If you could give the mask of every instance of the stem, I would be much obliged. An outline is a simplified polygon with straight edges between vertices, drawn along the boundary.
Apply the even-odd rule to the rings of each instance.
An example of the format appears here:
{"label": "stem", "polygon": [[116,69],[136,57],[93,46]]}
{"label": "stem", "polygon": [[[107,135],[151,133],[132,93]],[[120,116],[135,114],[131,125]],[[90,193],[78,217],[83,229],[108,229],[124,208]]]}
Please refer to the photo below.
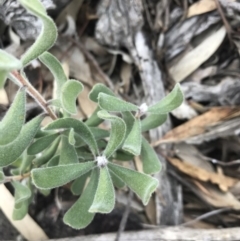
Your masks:
{"label": "stem", "polygon": [[22,175],[12,176],[6,176],[3,182],[4,183],[10,182],[13,181],[19,181],[30,176],[31,175],[30,171],[29,173],[26,173]]}
{"label": "stem", "polygon": [[27,87],[27,91],[35,100],[50,117],[54,120],[58,119],[57,118],[57,117],[50,107],[48,105],[44,98],[41,95],[31,84],[28,80],[27,80],[17,71],[12,71],[11,73],[22,85]]}

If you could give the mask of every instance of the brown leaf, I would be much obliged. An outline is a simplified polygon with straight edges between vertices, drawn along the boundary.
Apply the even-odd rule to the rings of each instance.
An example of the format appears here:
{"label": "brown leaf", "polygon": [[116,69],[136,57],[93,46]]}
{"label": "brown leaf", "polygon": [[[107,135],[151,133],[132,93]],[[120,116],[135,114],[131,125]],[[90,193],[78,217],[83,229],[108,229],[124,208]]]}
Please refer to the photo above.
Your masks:
{"label": "brown leaf", "polygon": [[208,182],[210,182],[214,184],[217,184],[221,190],[226,192],[229,188],[233,186],[239,180],[229,177],[222,175],[224,174],[219,174],[214,172],[210,172],[203,169],[190,164],[189,163],[185,163],[180,160],[176,158],[172,158],[168,157],[168,161],[174,166],[178,168],[178,170],[179,170],[185,174],[190,176],[201,181]]}
{"label": "brown leaf", "polygon": [[[153,144],[154,147],[162,143],[176,143],[180,142],[185,141],[189,143],[200,143],[204,140],[210,140],[215,138],[221,136],[221,132],[207,138],[199,140],[200,135],[206,134],[216,127],[216,128],[220,128],[219,124],[223,125],[223,124],[229,120],[232,121],[238,125],[239,121],[238,119],[234,119],[230,120],[231,118],[240,116],[240,107],[213,107],[212,109],[205,113],[192,119],[189,121],[175,128],[167,133],[164,137]],[[233,134],[229,132],[224,129],[226,136]]]}

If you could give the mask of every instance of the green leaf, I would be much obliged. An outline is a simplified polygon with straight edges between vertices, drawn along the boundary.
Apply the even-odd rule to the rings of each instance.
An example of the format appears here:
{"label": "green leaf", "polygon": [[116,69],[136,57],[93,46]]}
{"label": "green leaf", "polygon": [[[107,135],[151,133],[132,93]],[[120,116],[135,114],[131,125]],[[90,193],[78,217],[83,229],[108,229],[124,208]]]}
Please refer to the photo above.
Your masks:
{"label": "green leaf", "polygon": [[98,168],[95,168],[92,172],[90,179],[90,180],[87,186],[80,197],[69,210],[68,210],[63,219],[64,223],[76,229],[80,229],[84,228],[90,224],[94,217],[95,213],[91,213],[88,211],[93,201],[95,193],[97,188],[98,180]]}
{"label": "green leaf", "polygon": [[16,58],[12,55],[1,49],[0,50],[0,73],[3,70],[9,71],[14,70],[20,69],[22,68],[22,64],[21,61]]}
{"label": "green leaf", "polygon": [[126,152],[122,150],[119,150],[115,152],[113,156],[113,157],[115,160],[124,161],[129,161],[133,160],[134,156],[135,155],[133,155],[128,152]]}
{"label": "green leaf", "polygon": [[85,160],[93,160],[94,158],[91,152],[90,154],[88,150],[87,151],[85,147],[79,147],[81,148],[76,148],[76,153],[77,151],[78,158]]}
{"label": "green leaf", "polygon": [[90,174],[90,172],[89,172],[85,174],[75,180],[74,181],[71,186],[71,192],[75,195],[80,195],[82,192],[84,188],[86,181]]}
{"label": "green leaf", "polygon": [[141,128],[141,124],[140,119],[135,119],[135,121],[133,125],[132,129],[126,139],[123,145],[122,149],[129,152],[130,153],[136,156],[137,156],[140,154],[141,150],[141,143],[142,139]]}
{"label": "green leaf", "polygon": [[96,84],[92,89],[89,94],[89,99],[93,101],[94,102],[98,103],[98,97],[99,93],[104,93],[112,96],[116,96],[115,95],[109,88],[102,84]]}
{"label": "green leaf", "polygon": [[61,95],[61,100],[64,110],[71,114],[77,114],[76,101],[76,100],[78,96],[82,91],[84,87],[83,87],[82,83],[76,80],[70,79],[63,85]]}
{"label": "green leaf", "polygon": [[44,115],[40,115],[24,125],[20,133],[16,139],[12,142],[6,145],[2,146],[0,146],[0,167],[8,166],[9,165],[18,159],[31,142],[35,135],[44,117]]}
{"label": "green leaf", "polygon": [[76,144],[75,135],[74,137],[75,133],[73,128],[71,128],[69,132],[68,139],[69,144],[73,146]]}
{"label": "green leaf", "polygon": [[126,131],[126,126],[123,120],[117,116],[111,115],[106,111],[103,110],[98,112],[98,116],[103,119],[105,120],[109,120],[111,123],[111,131],[109,141],[105,150],[104,151],[103,155],[104,155],[108,158],[113,154],[122,143],[124,139]]}
{"label": "green leaf", "polygon": [[125,182],[128,187],[139,196],[142,201],[144,205],[147,205],[152,194],[156,189],[159,183],[157,179],[142,173],[140,173],[136,171],[128,169],[112,163],[108,163],[108,166],[111,171],[116,175],[124,182]]}
{"label": "green leaf", "polygon": [[57,84],[57,98],[60,100],[62,93],[61,93],[63,86],[67,81],[68,80],[67,76],[66,76],[62,66],[58,59],[50,53],[49,52],[45,52],[39,56],[40,61],[46,66],[48,67],[48,68],[51,72]]}
{"label": "green leaf", "polygon": [[138,109],[139,108],[135,105],[125,101],[113,96],[105,94],[106,93],[99,93],[98,98],[98,102],[100,107],[105,110],[113,112],[117,112],[132,111],[137,111]]}
{"label": "green leaf", "polygon": [[49,167],[58,166],[60,158],[60,155],[55,155],[55,156],[51,158],[49,162],[47,163],[47,167]]}
{"label": "green leaf", "polygon": [[0,68],[0,89],[4,87],[7,77],[8,73],[8,71],[2,70]]}
{"label": "green leaf", "polygon": [[108,137],[109,137],[110,134],[108,130],[106,130],[96,127],[89,127],[94,136],[95,139],[97,140],[102,139]]}
{"label": "green leaf", "polygon": [[34,156],[31,156],[27,155],[26,151],[24,151],[23,156],[19,169],[19,171],[21,175],[25,173],[28,169],[29,170],[32,164],[32,162],[34,158]]}
{"label": "green leaf", "polygon": [[96,163],[92,161],[90,162],[80,163],[74,164],[62,165],[54,167],[41,168],[33,169],[32,172],[32,176],[34,185],[38,188],[43,189],[50,189],[64,185],[77,178],[94,168],[96,165]]}
{"label": "green leaf", "polygon": [[93,202],[90,208],[89,207],[89,212],[96,213],[96,212],[101,213],[109,213],[113,210],[115,203],[115,192],[111,178],[107,167],[106,166],[102,168],[100,168],[100,175],[99,177],[97,189],[94,198]]}
{"label": "green leaf", "polygon": [[50,147],[44,151],[41,156],[36,158],[36,159],[33,160],[33,164],[36,166],[40,166],[48,162],[55,154],[58,148],[60,140],[60,137],[57,137],[52,144],[52,145],[48,146]]}
{"label": "green leaf", "polygon": [[23,7],[24,7],[29,11],[41,19],[43,23],[43,27],[41,32],[40,34],[34,43],[25,53],[22,57],[21,61],[24,67],[25,66],[30,62],[35,59],[50,48],[52,47],[56,40],[57,36],[57,29],[54,22],[47,14],[45,9],[40,1],[36,0],[19,0],[19,1]]}
{"label": "green leaf", "polygon": [[92,114],[86,121],[85,124],[90,127],[94,127],[100,125],[103,121],[103,120],[99,118],[97,114],[101,109],[98,105],[97,107]]}
{"label": "green leaf", "polygon": [[28,203],[29,205],[28,198],[29,200],[31,196],[31,192],[30,189],[26,186],[17,181],[13,181],[12,184],[14,186],[15,192],[14,197],[15,201],[14,208],[12,216],[14,220],[19,220],[23,218],[27,214],[28,208]]}
{"label": "green leaf", "polygon": [[59,129],[65,128],[68,129],[73,128],[75,132],[80,134],[81,137],[84,141],[89,147],[92,152],[95,156],[98,155],[98,149],[96,141],[88,126],[79,120],[71,118],[63,118],[61,119],[55,120],[55,121],[51,123],[45,128],[46,130]]}
{"label": "green leaf", "polygon": [[147,140],[143,137],[142,138],[142,142],[141,157],[140,157],[142,161],[143,165],[143,169],[144,173],[148,174],[152,174],[157,173],[161,170],[161,164],[159,159],[156,153],[152,147],[150,145]]}
{"label": "green leaf", "polygon": [[160,115],[149,115],[141,121],[142,131],[143,132],[145,132],[158,127],[159,126],[161,126],[167,119],[167,114],[162,114]]}
{"label": "green leaf", "polygon": [[179,84],[176,84],[173,90],[165,97],[161,100],[155,104],[149,107],[147,112],[153,114],[166,114],[170,112],[178,107],[182,104],[184,97]]}
{"label": "green leaf", "polygon": [[109,173],[110,173],[113,184],[116,188],[120,189],[124,187],[125,187],[125,183],[117,176],[110,170],[109,169]]}
{"label": "green leaf", "polygon": [[121,115],[122,113],[122,117],[126,125],[126,136],[124,137],[127,137],[131,131],[133,127],[135,120],[135,118],[131,112],[125,111],[127,112],[122,112]]}
{"label": "green leaf", "polygon": [[15,97],[13,102],[8,111],[1,122],[0,123],[0,145],[5,145],[13,141],[19,134],[25,121],[25,111],[26,95],[26,91],[24,87],[18,91],[18,92]]}
{"label": "green leaf", "polygon": [[67,137],[66,136],[62,136],[62,142],[60,156],[59,165],[63,165],[70,164],[78,163],[78,158],[77,153],[74,147],[69,142]]}
{"label": "green leaf", "polygon": [[28,155],[35,155],[41,152],[51,145],[52,143],[59,135],[58,133],[54,133],[56,134],[52,134],[45,136],[44,136],[38,139],[30,145],[27,151]]}

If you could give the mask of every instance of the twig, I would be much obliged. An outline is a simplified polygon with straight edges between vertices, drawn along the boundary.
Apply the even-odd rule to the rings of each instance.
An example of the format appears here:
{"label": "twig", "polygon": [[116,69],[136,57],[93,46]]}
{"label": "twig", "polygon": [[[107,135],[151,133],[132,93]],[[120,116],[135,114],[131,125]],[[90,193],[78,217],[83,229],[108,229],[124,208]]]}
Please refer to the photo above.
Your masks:
{"label": "twig", "polygon": [[27,87],[27,91],[34,99],[42,108],[53,120],[57,119],[57,116],[55,114],[48,105],[44,98],[41,95],[31,84],[31,83],[24,78],[18,71],[12,71],[11,73],[22,85]]}
{"label": "twig", "polygon": [[133,197],[133,193],[130,189],[129,192],[126,207],[120,223],[120,224],[116,237],[115,241],[119,241],[120,239],[120,237],[125,228],[129,214],[130,210],[130,205]]}
{"label": "twig", "polygon": [[2,183],[5,183],[13,181],[20,181],[25,178],[29,177],[31,174],[29,171],[28,173],[26,173],[22,175],[10,176],[6,176]]}

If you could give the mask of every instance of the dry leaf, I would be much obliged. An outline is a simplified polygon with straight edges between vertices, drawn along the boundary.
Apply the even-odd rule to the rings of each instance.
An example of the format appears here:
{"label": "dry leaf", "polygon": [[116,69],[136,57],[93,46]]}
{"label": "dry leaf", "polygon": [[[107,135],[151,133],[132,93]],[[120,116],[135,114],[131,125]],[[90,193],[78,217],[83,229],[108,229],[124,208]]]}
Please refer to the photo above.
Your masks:
{"label": "dry leaf", "polygon": [[201,0],[193,4],[189,7],[187,16],[188,18],[193,16],[209,12],[215,10],[217,6],[216,5],[215,0]]}
{"label": "dry leaf", "polygon": [[216,173],[207,171],[203,169],[188,163],[185,163],[180,160],[176,158],[172,158],[168,157],[168,161],[174,166],[178,168],[178,170],[179,170],[185,174],[190,176],[201,181],[208,182],[210,182],[214,184],[217,184],[222,191],[226,191],[236,183],[238,182],[238,180],[230,177],[225,176],[221,174]]}
{"label": "dry leaf", "polygon": [[178,63],[177,63],[169,69],[169,71],[173,79],[177,82],[179,82],[183,80],[192,73],[214,53],[218,48],[222,42],[226,34],[226,30],[224,26],[222,26],[222,27],[215,32],[214,32],[202,42],[195,48],[189,52],[184,55],[179,61]]}
{"label": "dry leaf", "polygon": [[[162,143],[176,143],[180,142],[185,141],[189,143],[200,143],[205,140],[209,140],[214,139],[220,136],[230,135],[234,133],[237,128],[233,129],[234,131],[230,133],[229,129],[226,129],[231,127],[223,124],[226,124],[228,120],[234,117],[240,116],[240,107],[213,107],[212,109],[205,113],[201,115],[196,117],[189,121],[175,128],[167,133],[164,137],[153,144],[154,147]],[[215,127],[220,129],[219,131],[212,131],[212,136],[208,136],[204,140],[204,134],[207,135],[210,130]],[[233,121],[236,125],[240,125],[239,119],[233,119],[229,121]],[[226,127],[223,131],[225,133],[221,133],[221,125],[225,125],[222,127]],[[202,137],[200,140],[200,135]]]}

